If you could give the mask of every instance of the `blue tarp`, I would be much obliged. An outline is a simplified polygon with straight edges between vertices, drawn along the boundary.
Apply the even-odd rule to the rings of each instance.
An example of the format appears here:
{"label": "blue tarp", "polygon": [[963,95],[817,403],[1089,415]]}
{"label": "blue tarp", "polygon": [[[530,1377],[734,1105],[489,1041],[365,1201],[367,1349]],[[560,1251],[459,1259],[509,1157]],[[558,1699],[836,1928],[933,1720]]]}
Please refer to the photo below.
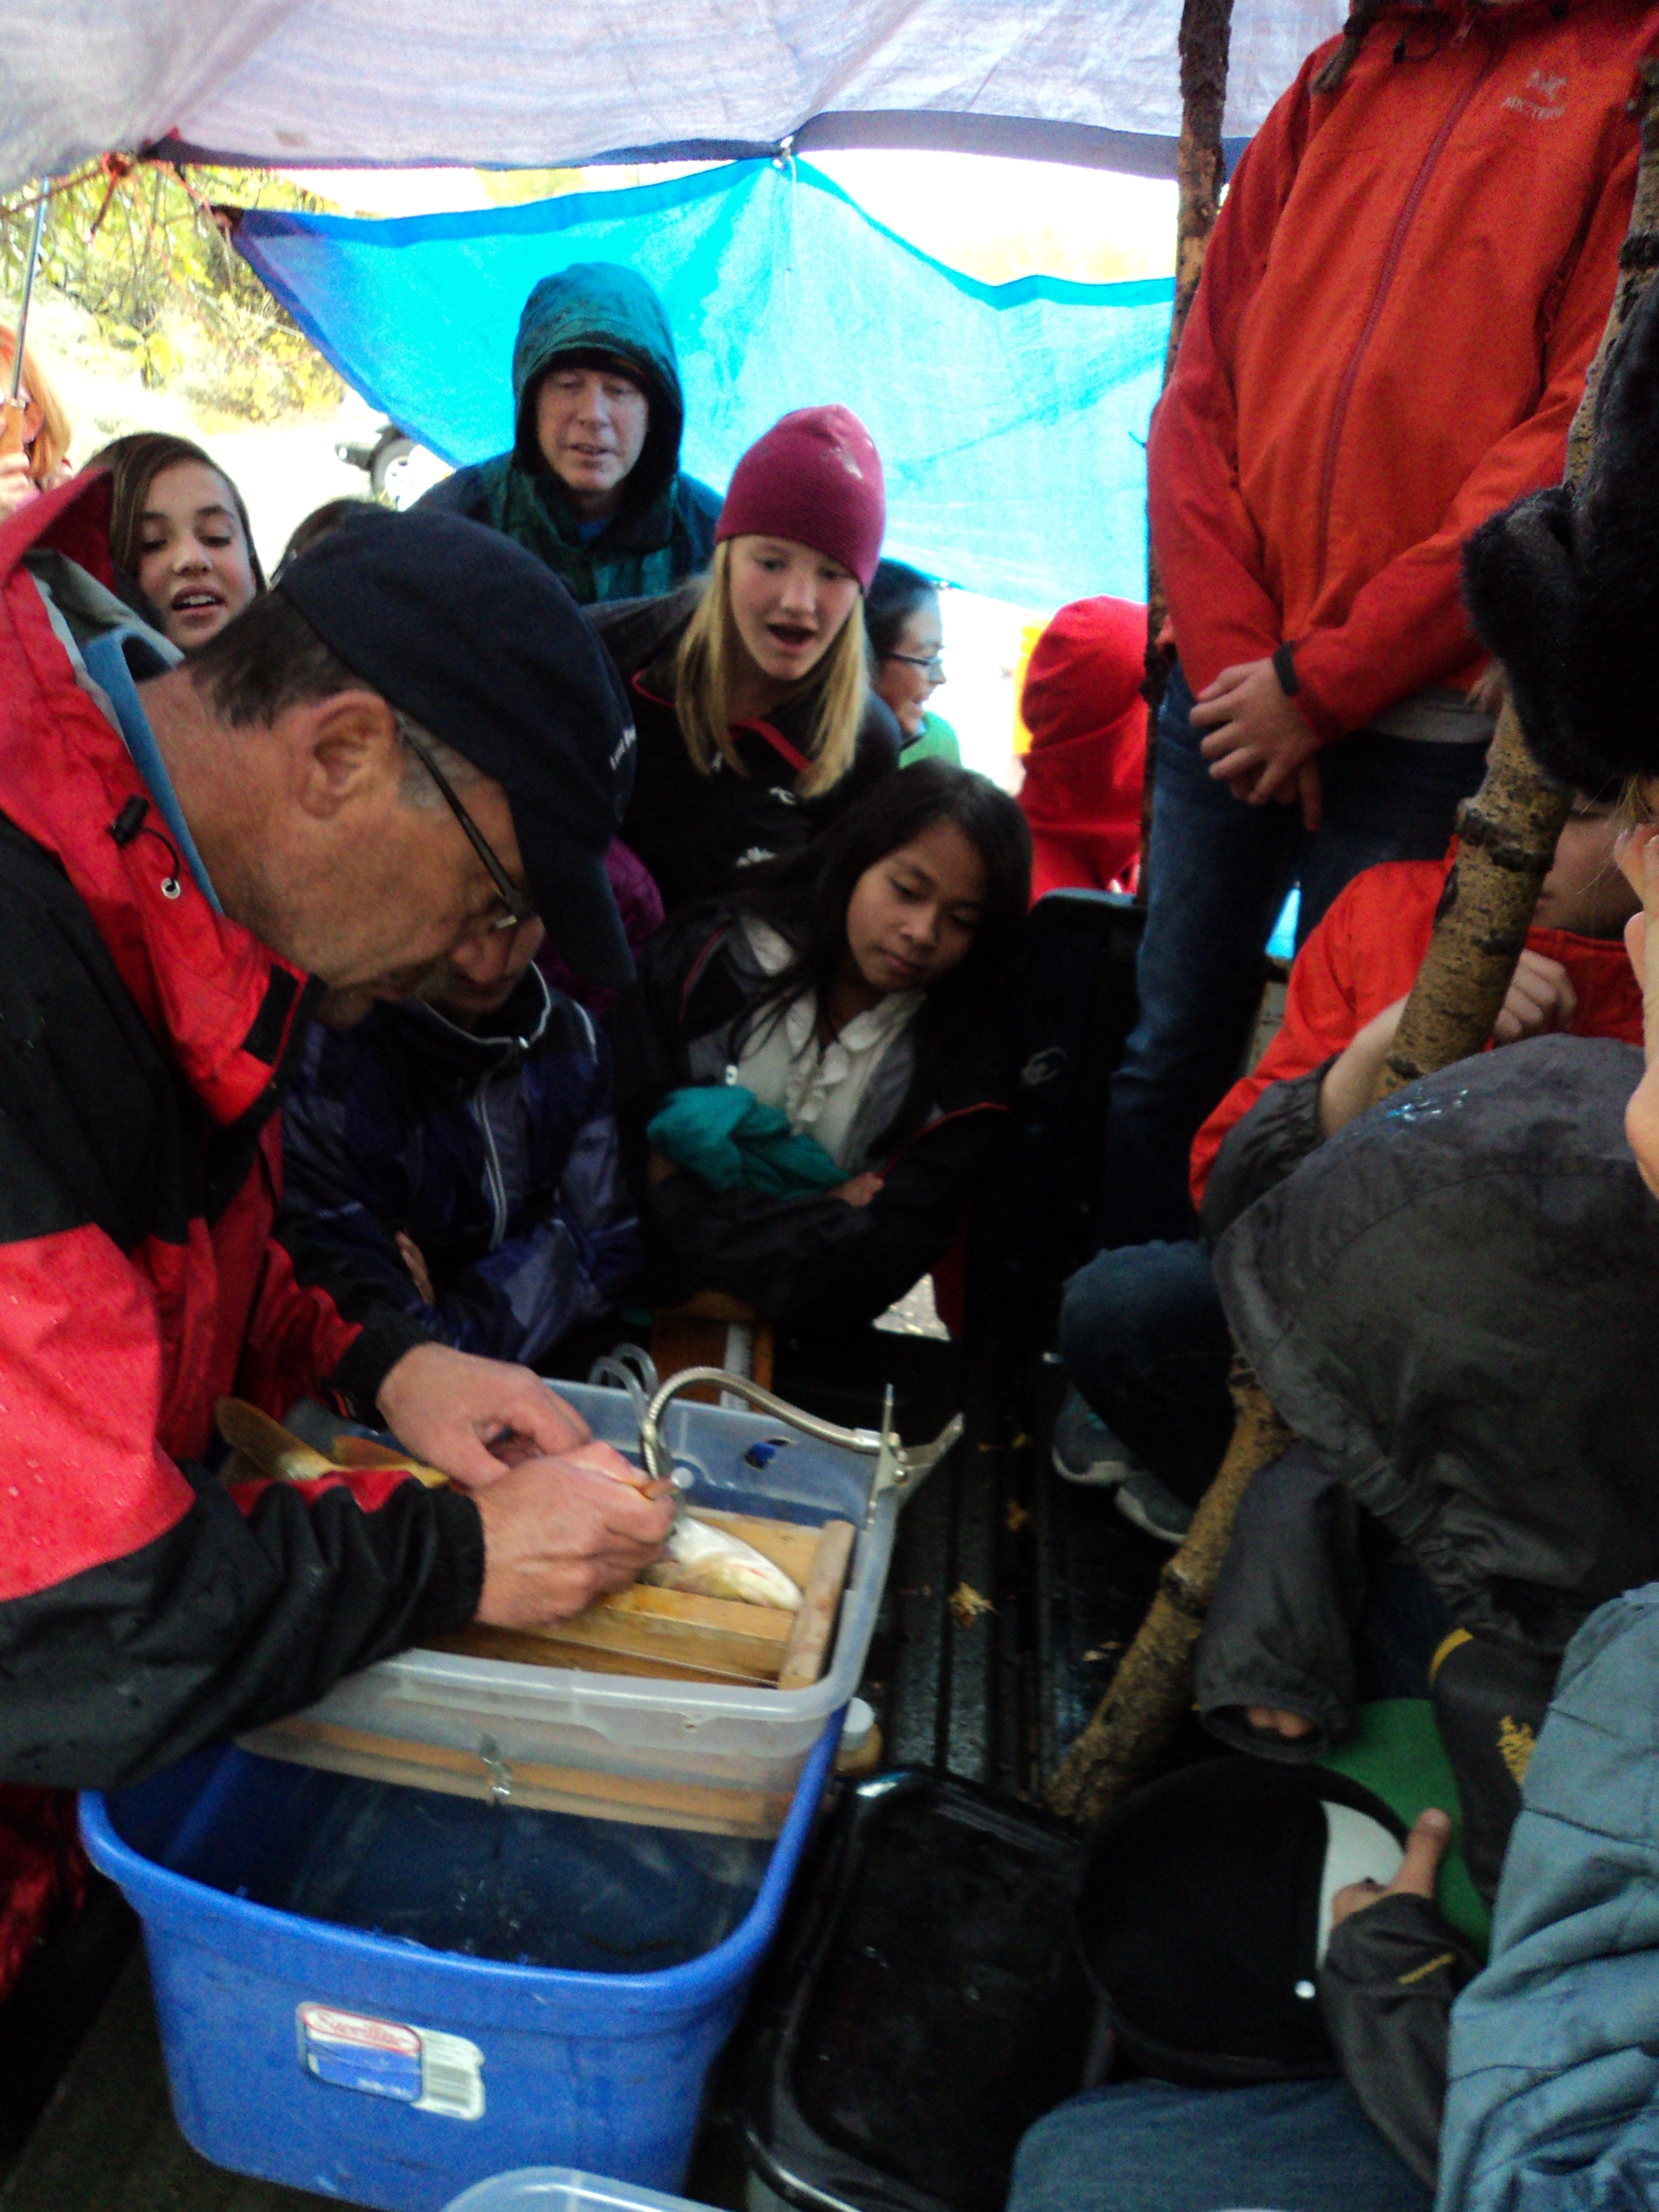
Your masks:
{"label": "blue tarp", "polygon": [[809,164],[750,161],[637,189],[568,196],[508,210],[386,222],[252,211],[236,232],[239,249],[349,384],[422,442],[456,464],[483,458],[509,443],[511,346],[523,300],[539,276],[578,261],[608,258],[637,267],[662,293],[676,336],[688,404],[684,465],[719,489],[746,445],[789,408],[836,400],[852,407],[872,429],[886,466],[890,509],[887,550],[966,588],[1041,608],[1095,592],[1145,596],[1144,438],[1160,374],[1172,292],[1169,280],[1090,286],[1042,276],[989,287],[943,266],[874,222]]}

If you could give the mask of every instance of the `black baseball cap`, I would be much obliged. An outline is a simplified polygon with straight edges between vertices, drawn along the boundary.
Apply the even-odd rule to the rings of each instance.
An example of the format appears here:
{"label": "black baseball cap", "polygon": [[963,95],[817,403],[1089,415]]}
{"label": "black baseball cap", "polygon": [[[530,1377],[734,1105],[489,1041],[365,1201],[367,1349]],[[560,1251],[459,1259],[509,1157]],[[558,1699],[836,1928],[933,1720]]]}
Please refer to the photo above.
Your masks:
{"label": "black baseball cap", "polygon": [[534,904],[556,947],[574,969],[596,982],[620,986],[632,980],[632,962],[604,863],[632,787],[636,739],[625,693],[607,654],[565,586],[539,559],[500,532],[455,514],[423,510],[401,514],[367,508],[345,519],[286,568],[277,586],[319,636],[368,686],[505,788]]}

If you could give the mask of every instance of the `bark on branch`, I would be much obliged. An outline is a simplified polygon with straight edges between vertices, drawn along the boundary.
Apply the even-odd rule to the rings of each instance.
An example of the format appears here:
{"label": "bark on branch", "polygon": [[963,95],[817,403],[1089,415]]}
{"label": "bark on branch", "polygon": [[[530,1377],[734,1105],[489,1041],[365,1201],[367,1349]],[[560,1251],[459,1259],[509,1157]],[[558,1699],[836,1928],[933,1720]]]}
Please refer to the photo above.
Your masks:
{"label": "bark on branch", "polygon": [[1237,1504],[1250,1478],[1288,1448],[1291,1436],[1241,1361],[1230,1381],[1236,1409],[1236,1428],[1223,1466],[1200,1503],[1188,1535],[1163,1571],[1151,1609],[1097,1711],[1074,1742],[1048,1787],[1048,1802],[1055,1813],[1091,1824],[1146,1778],[1190,1703],[1194,1656],[1231,1536]]}
{"label": "bark on branch", "polygon": [[[1224,177],[1222,131],[1228,70],[1232,0],[1184,0],[1178,40],[1182,118],[1177,151],[1178,195],[1175,292],[1163,377],[1167,385],[1200,276],[1205,253],[1217,217]],[[1142,694],[1149,712],[1141,818],[1139,899],[1146,903],[1158,715],[1168,673],[1169,658],[1159,642],[1168,616],[1167,604],[1148,545],[1148,629]]]}

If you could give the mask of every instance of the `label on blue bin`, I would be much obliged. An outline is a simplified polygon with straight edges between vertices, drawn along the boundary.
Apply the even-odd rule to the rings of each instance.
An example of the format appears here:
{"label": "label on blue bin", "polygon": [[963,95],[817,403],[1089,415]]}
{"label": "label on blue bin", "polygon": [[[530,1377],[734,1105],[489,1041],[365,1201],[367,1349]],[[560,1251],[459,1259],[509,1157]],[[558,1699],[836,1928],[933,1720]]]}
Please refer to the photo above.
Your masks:
{"label": "label on blue bin", "polygon": [[471,2121],[483,2114],[483,2051],[465,2038],[352,2013],[317,2002],[303,2002],[295,2010],[301,2063],[310,2074],[331,2085],[408,2103],[416,2109]]}

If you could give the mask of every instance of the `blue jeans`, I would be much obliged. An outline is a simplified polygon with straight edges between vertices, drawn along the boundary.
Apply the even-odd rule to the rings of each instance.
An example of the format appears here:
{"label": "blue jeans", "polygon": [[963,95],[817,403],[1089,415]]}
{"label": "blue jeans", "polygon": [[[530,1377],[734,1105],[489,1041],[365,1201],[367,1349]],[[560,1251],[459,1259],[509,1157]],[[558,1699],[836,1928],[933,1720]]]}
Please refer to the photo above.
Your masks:
{"label": "blue jeans", "polygon": [[1433,2197],[1366,2119],[1344,2082],[1328,2079],[1227,2089],[1193,2089],[1143,2078],[1088,2093],[1061,2106],[1027,2132],[1018,2151],[1006,2212],[1431,2212]]}
{"label": "blue jeans", "polygon": [[1188,1504],[1195,1504],[1217,1471],[1231,1432],[1234,1414],[1226,1383],[1232,1345],[1214,1279],[1208,1245],[1194,1240],[1136,1245],[1103,1251],[1068,1279],[1058,1326],[1058,1349],[1068,1375],[1089,1404],[1158,1478]]}
{"label": "blue jeans", "polygon": [[1197,1129],[1240,1072],[1258,995],[1262,950],[1292,882],[1301,883],[1300,944],[1340,890],[1363,869],[1386,860],[1440,859],[1454,830],[1457,804],[1480,787],[1485,751],[1480,744],[1424,743],[1360,731],[1321,752],[1324,817],[1316,833],[1304,833],[1297,806],[1245,805],[1211,776],[1189,715],[1193,696],[1178,666],[1171,670],[1159,718],[1149,859],[1150,902],[1136,969],[1139,1014],[1112,1086],[1101,1226],[1105,1246],[1191,1236],[1194,1221],[1187,1188],[1187,1158]]}

